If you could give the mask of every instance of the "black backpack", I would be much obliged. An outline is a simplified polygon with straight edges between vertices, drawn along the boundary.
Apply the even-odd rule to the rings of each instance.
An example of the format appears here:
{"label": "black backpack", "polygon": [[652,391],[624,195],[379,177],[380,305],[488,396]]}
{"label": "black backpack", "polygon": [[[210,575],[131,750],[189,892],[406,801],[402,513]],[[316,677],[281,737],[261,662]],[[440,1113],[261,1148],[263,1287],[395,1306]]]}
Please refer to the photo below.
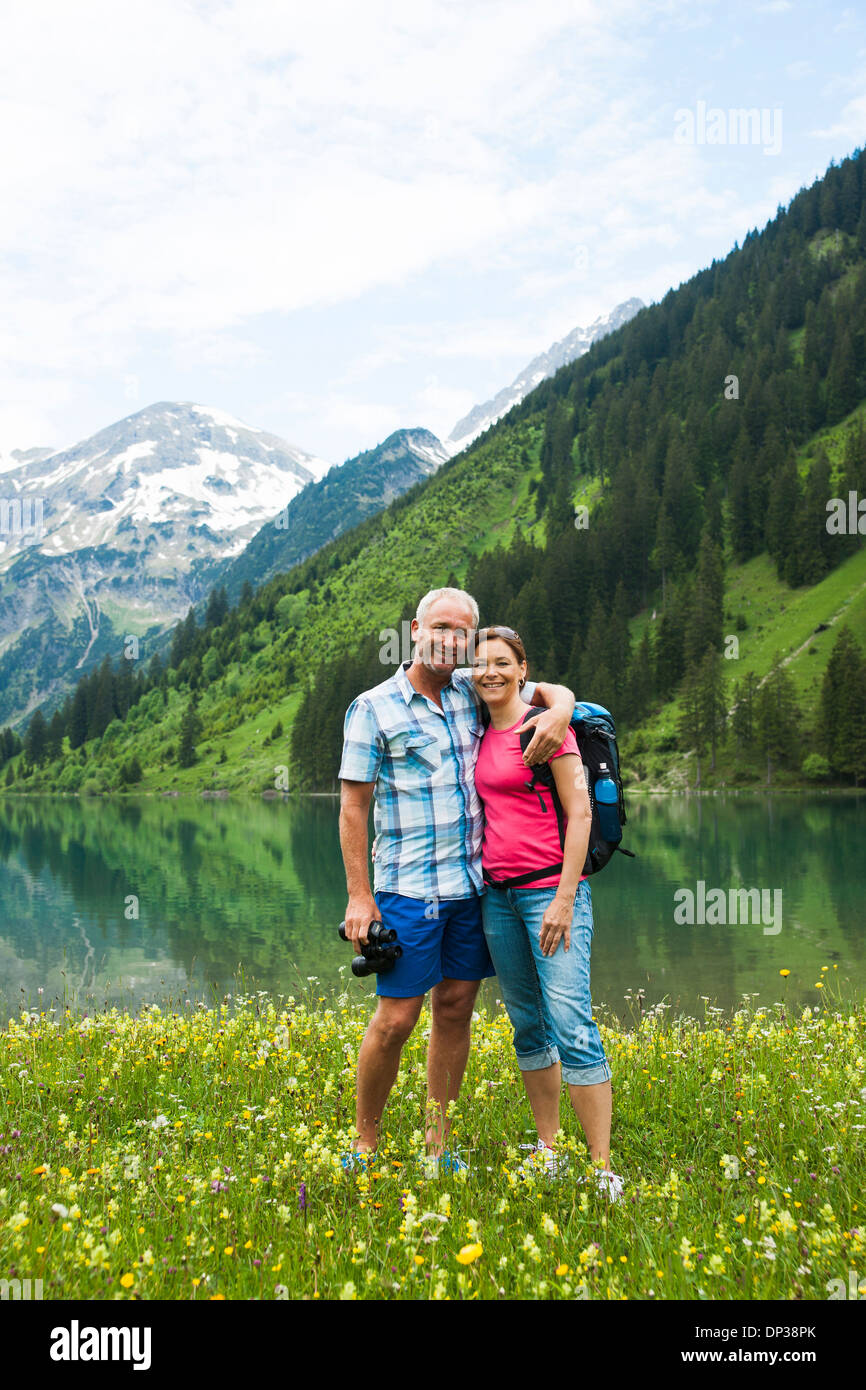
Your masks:
{"label": "black backpack", "polygon": [[[609,711],[600,705],[588,702],[577,702],[570,725],[575,733],[578,749],[583,765],[592,814],[588,851],[582,873],[589,876],[604,868],[617,850],[629,857],[635,857],[633,852],[621,847],[622,827],[627,821],[614,719]],[[602,764],[606,764],[608,774],[617,786],[617,815],[620,833],[614,838],[606,838],[602,833],[594,787],[600,776]],[[542,763],[531,767],[532,777],[525,784],[529,792],[538,796],[543,811],[548,811],[539,786],[549,790],[557,822],[560,844],[563,849],[565,841],[565,818],[550,763]],[[518,887],[539,878],[550,876],[563,868],[561,860],[558,864],[503,880],[493,880],[484,871],[484,881],[499,887]],[[520,732],[521,750],[525,751],[535,730],[530,726]],[[524,724],[540,712],[538,706],[530,706],[524,716]],[[486,705],[483,711],[484,724],[490,722]]]}

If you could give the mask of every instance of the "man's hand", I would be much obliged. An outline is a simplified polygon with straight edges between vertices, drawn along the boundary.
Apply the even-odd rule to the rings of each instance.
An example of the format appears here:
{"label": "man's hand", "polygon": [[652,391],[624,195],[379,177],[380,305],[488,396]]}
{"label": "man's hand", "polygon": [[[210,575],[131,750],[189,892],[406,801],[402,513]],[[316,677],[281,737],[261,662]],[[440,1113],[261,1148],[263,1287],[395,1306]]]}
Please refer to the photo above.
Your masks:
{"label": "man's hand", "polygon": [[347,907],[345,917],[345,926],[347,941],[353,944],[366,942],[371,922],[376,921],[381,921],[381,915],[372,895],[350,898]]}
{"label": "man's hand", "polygon": [[556,894],[545,911],[540,932],[540,942],[543,955],[553,955],[557,949],[560,939],[564,939],[564,950],[569,951],[574,905],[572,901]]}
{"label": "man's hand", "polygon": [[574,705],[568,710],[549,709],[540,711],[537,717],[526,722],[534,729],[534,734],[523,755],[524,764],[528,766],[545,762],[560,748],[565,739]]}

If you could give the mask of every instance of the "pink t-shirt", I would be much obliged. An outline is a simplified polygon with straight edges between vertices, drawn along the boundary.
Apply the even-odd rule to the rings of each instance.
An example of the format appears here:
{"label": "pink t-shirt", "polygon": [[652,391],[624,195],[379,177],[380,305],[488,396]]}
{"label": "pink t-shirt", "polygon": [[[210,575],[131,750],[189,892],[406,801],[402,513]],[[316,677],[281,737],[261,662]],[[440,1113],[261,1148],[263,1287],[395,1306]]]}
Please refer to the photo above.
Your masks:
{"label": "pink t-shirt", "polygon": [[[481,741],[475,772],[476,789],[484,807],[485,826],[481,864],[495,880],[507,878],[563,861],[555,810],[549,790],[538,784],[531,793],[525,784],[531,779],[532,769],[523,763],[519,737],[523,718],[509,729],[499,730],[489,725]],[[574,731],[570,728],[563,743],[552,758],[570,753],[579,756]],[[559,886],[560,871],[527,883],[526,888]],[[543,798],[546,809],[542,811],[538,793]]]}

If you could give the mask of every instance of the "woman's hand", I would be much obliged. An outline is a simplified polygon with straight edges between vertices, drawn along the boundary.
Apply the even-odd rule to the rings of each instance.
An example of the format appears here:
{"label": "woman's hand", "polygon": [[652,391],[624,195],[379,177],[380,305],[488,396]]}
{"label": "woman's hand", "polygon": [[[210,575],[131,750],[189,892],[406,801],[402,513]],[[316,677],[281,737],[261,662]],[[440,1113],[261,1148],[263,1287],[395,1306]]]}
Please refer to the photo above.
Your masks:
{"label": "woman's hand", "polygon": [[574,907],[573,899],[563,897],[557,892],[545,911],[540,932],[540,942],[543,955],[554,955],[560,940],[564,938],[564,950],[569,951]]}

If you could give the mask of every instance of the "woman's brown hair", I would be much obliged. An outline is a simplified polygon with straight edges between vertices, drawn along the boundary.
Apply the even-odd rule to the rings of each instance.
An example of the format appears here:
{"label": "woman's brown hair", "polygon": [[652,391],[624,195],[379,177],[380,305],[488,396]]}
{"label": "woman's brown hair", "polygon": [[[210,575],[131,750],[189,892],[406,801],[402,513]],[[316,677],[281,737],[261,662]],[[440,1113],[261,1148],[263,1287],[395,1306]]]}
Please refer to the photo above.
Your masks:
{"label": "woman's brown hair", "polygon": [[[515,630],[509,627],[500,625],[491,625],[477,631],[475,638],[476,649],[481,642],[490,638],[498,638],[506,642],[519,661],[527,662],[526,652],[521,638]],[[525,678],[522,678],[520,684],[523,685]]]}

